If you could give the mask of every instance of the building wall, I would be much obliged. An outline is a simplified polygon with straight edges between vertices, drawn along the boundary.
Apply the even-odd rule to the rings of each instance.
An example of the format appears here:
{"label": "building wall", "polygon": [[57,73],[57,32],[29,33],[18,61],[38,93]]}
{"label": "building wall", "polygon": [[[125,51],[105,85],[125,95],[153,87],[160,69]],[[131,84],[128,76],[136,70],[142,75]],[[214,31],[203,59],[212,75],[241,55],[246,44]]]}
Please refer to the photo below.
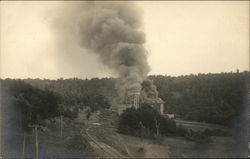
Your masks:
{"label": "building wall", "polygon": [[132,104],[119,104],[118,107],[118,114],[120,115],[124,110],[133,106]]}

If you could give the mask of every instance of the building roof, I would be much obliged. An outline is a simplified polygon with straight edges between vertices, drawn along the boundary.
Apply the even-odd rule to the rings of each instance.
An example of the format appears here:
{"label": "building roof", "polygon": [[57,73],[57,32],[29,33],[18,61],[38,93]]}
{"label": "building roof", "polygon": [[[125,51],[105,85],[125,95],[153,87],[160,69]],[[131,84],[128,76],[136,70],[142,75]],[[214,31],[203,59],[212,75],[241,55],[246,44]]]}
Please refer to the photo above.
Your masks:
{"label": "building roof", "polygon": [[149,98],[144,101],[146,103],[151,103],[162,104],[166,103],[160,98],[159,97],[155,98]]}

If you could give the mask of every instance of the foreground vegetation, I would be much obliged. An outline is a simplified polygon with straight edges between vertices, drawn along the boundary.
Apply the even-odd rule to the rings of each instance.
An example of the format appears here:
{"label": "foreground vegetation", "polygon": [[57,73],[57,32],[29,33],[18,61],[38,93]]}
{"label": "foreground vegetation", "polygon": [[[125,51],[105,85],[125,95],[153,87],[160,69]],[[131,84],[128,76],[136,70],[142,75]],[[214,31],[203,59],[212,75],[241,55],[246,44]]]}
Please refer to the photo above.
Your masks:
{"label": "foreground vegetation", "polygon": [[218,129],[214,129],[212,130],[207,128],[203,131],[194,131],[191,129],[185,128],[181,126],[176,126],[176,122],[172,119],[165,117],[161,116],[158,112],[148,105],[145,104],[138,109],[130,108],[126,109],[118,118],[118,126],[117,128],[119,132],[125,134],[138,137],[152,139],[159,139],[165,136],[177,136],[184,137],[188,140],[190,140],[194,142],[198,145],[206,144],[210,144],[212,141],[210,136],[229,136],[233,135],[229,132]]}
{"label": "foreground vegetation", "polygon": [[146,105],[144,105],[137,109],[131,108],[126,109],[121,115],[118,120],[118,130],[122,133],[134,136],[145,137],[151,138],[160,136],[160,135],[164,134],[164,135],[177,133],[176,132],[176,124],[173,120],[166,118],[162,116],[154,109],[150,106],[145,104]]}
{"label": "foreground vegetation", "polygon": [[59,95],[47,89],[43,90],[33,87],[21,80],[12,80],[9,79],[5,80],[1,80],[1,103],[3,107],[3,115],[6,119],[12,116],[12,125],[17,127],[21,129],[29,129],[29,126],[36,124],[38,124],[47,119],[50,119],[60,115],[59,110],[59,104],[61,100]]}

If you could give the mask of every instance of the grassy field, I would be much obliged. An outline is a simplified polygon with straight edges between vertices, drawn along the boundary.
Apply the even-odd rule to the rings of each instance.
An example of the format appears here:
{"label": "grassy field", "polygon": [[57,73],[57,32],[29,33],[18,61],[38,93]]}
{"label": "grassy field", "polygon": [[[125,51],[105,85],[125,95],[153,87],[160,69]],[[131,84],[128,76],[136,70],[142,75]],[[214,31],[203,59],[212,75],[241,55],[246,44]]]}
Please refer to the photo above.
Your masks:
{"label": "grassy field", "polygon": [[46,125],[46,127],[40,129],[38,133],[39,135],[39,147],[43,146],[43,153],[42,151],[44,157],[94,157],[96,156],[92,148],[88,142],[86,136],[82,136],[81,131],[86,126],[82,124],[84,123],[79,123],[74,120],[69,120],[71,119],[65,118],[63,120],[63,135],[61,138],[61,132],[60,121],[57,117],[57,119],[50,123]]}
{"label": "grassy field", "polygon": [[154,158],[161,157],[159,158],[174,157],[231,157],[234,155],[230,152],[232,151],[232,146],[238,143],[232,137],[214,136],[211,137],[212,143],[205,144],[201,145],[197,145],[195,142],[185,139],[187,138],[181,137],[172,136],[166,137],[162,137],[157,140],[149,139],[144,139],[137,137],[121,134],[106,129],[102,127],[95,127],[92,131],[93,135],[95,133],[99,140],[110,145],[118,150],[119,152],[128,157],[145,157]]}
{"label": "grassy field", "polygon": [[[116,120],[117,116],[113,116],[108,119],[100,119],[99,121],[101,125],[99,126],[94,126],[91,133],[95,135],[97,139],[117,149],[119,152],[128,157],[149,157],[153,158],[160,157],[164,158],[165,157],[230,157],[234,156],[232,146],[238,143],[233,137],[229,136],[211,136],[211,143],[198,144],[193,141],[191,141],[184,137],[173,136],[161,137],[158,139],[144,139],[137,137],[121,134],[117,132],[116,133],[115,124],[110,124],[111,122]],[[207,128],[211,130],[218,129],[225,131],[230,131],[230,129],[226,127],[214,124],[205,123],[197,122],[190,121],[178,120],[176,125],[181,125],[194,131],[202,131]]]}
{"label": "grassy field", "polygon": [[[207,144],[199,145],[193,141],[191,141],[184,137],[172,136],[163,136],[156,139],[145,139],[138,137],[131,136],[118,133],[116,129],[116,124],[115,122],[118,116],[114,113],[105,110],[93,113],[87,121],[85,112],[80,112],[78,119],[72,120],[65,118],[63,121],[63,137],[60,137],[60,122],[59,118],[48,124],[44,130],[39,130],[39,141],[41,145],[51,145],[48,147],[57,147],[46,149],[46,154],[53,154],[53,157],[59,157],[63,155],[67,157],[82,157],[87,154],[92,157],[97,155],[102,156],[102,154],[96,154],[90,144],[83,132],[90,127],[89,132],[95,139],[108,145],[115,149],[124,156],[129,157],[147,157],[151,158],[184,157],[233,157],[232,151],[233,145],[237,144],[236,140],[229,136],[211,136],[212,142]],[[212,124],[178,120],[177,125],[182,125],[195,131],[202,130],[206,128],[213,129],[229,130],[229,129],[218,125]],[[81,138],[82,142],[75,141],[73,137],[78,137],[77,140]],[[82,138],[78,136],[82,134]]]}

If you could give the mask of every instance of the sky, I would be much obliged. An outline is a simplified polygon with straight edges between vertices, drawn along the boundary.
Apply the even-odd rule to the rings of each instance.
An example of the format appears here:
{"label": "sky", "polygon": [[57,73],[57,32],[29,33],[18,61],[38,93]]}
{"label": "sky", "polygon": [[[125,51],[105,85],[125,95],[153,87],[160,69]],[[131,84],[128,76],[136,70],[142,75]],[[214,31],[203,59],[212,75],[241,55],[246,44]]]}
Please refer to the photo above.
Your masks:
{"label": "sky", "polygon": [[[240,71],[249,70],[249,1],[155,1],[139,1],[135,3],[140,10],[143,20],[143,29],[146,35],[146,42],[145,46],[148,51],[148,62],[151,68],[150,75],[169,75],[174,76],[203,73],[215,73],[235,71],[239,69]],[[76,47],[69,50],[66,46],[62,48],[58,48],[57,39],[55,32],[52,27],[53,17],[60,13],[58,5],[63,2],[55,1],[1,1],[0,12],[0,74],[1,78],[45,78],[56,79],[61,77],[66,78],[71,78],[76,77],[80,78],[109,77],[114,76],[112,70],[103,65],[95,54],[91,54],[87,50],[83,50]],[[67,53],[67,56],[62,56],[62,50]]]}

